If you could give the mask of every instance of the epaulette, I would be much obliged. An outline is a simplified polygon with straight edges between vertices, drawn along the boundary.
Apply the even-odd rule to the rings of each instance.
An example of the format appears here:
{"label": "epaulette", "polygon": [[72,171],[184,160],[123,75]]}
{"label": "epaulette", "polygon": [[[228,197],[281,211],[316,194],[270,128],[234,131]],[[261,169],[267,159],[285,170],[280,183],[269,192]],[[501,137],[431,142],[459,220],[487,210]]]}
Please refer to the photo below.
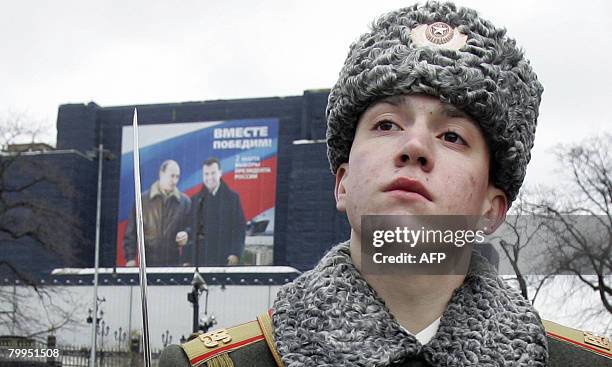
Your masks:
{"label": "epaulette", "polygon": [[219,329],[203,334],[201,334],[181,346],[186,354],[192,366],[197,367],[207,362],[209,367],[229,367],[234,365],[228,353],[264,340],[278,367],[283,367],[282,361],[275,347],[273,337],[271,315],[271,310],[267,313],[257,316],[257,320],[249,322],[225,329]]}
{"label": "epaulette", "polygon": [[544,326],[547,334],[550,338],[557,340],[564,343],[568,343],[587,351],[612,359],[612,353],[610,340],[606,337],[593,335],[592,333],[571,328],[546,320],[541,320]]}

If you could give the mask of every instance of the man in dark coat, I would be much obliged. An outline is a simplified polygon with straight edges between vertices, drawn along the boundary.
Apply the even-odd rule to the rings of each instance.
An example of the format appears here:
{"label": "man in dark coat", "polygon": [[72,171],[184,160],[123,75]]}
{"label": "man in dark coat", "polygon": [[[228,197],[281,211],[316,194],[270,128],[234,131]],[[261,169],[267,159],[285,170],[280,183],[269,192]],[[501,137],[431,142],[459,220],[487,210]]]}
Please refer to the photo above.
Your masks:
{"label": "man in dark coat", "polygon": [[215,158],[209,158],[202,165],[203,184],[202,190],[192,198],[192,239],[189,250],[194,265],[203,266],[215,266],[238,265],[244,248],[246,225],[239,195],[228,187],[222,179],[222,172],[219,160]]}
{"label": "man in dark coat", "polygon": [[[188,196],[178,190],[177,185],[180,178],[180,168],[177,162],[173,160],[167,160],[160,165],[159,179],[152,184],[150,188],[142,194],[144,233],[148,266],[176,266],[180,264],[180,256],[183,247],[187,244],[189,227],[189,216],[191,205],[191,201]],[[135,209],[133,207],[129,217],[124,239],[124,253],[127,266],[135,266],[138,255],[136,242]]]}

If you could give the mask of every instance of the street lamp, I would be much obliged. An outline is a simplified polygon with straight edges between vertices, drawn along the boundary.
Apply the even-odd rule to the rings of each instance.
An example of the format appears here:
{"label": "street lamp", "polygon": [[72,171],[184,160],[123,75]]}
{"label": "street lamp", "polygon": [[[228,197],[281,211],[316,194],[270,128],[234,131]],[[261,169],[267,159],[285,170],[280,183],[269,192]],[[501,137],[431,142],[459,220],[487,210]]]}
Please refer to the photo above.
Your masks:
{"label": "street lamp", "polygon": [[206,303],[205,312],[206,312],[208,296],[208,288],[206,283],[196,267],[194,274],[193,279],[191,283],[193,287],[191,292],[187,296],[188,301],[193,304],[193,322],[192,327],[193,333],[197,333],[200,328],[199,321],[199,298],[202,292],[206,292]]}
{"label": "street lamp", "polygon": [[[100,241],[101,229],[100,225],[101,221],[101,203],[103,168],[103,163],[104,159],[110,160],[116,158],[113,154],[103,148],[103,144],[100,143],[97,149],[95,149],[87,153],[90,159],[98,159],[97,197],[96,210],[96,224],[95,239],[94,262],[94,272],[93,303],[93,314],[97,314],[98,304],[98,273],[99,269]],[[91,341],[91,348],[89,366],[94,367],[95,366],[96,352],[97,322],[94,327],[92,324]],[[102,133],[103,129],[99,129],[99,133]],[[102,138],[100,134],[100,142]]]}
{"label": "street lamp", "polygon": [[104,365],[103,361],[105,352],[104,349],[104,337],[109,335],[110,330],[110,328],[103,319],[96,328],[96,334],[101,336],[100,341],[101,346],[100,347],[100,366]]}
{"label": "street lamp", "polygon": [[127,338],[127,334],[126,331],[123,331],[122,327],[119,327],[119,329],[114,331],[114,336],[115,340],[117,343],[118,348],[122,348],[123,343],[125,342]]}
{"label": "street lamp", "polygon": [[161,336],[164,349],[167,346],[172,343],[172,335],[169,335],[169,330],[166,330],[164,334],[163,332]]}
{"label": "street lamp", "polygon": [[[103,318],[104,314],[103,310],[99,308],[101,303],[105,302],[105,298],[100,299],[99,297],[98,300],[98,304],[96,308],[98,311],[95,320],[96,330],[100,322]],[[88,316],[85,321],[89,324],[92,324],[94,320],[94,312],[95,311],[90,308],[88,310]]]}
{"label": "street lamp", "polygon": [[102,336],[101,343],[103,345],[104,336],[108,336],[110,331],[110,326],[106,324],[107,323],[103,320],[102,320],[99,325],[97,332],[97,334]]}
{"label": "street lamp", "polygon": [[200,329],[205,333],[213,326],[218,323],[214,315],[207,315],[205,311],[205,317],[201,319],[200,320]]}
{"label": "street lamp", "polygon": [[[205,281],[196,268],[193,279],[191,283],[193,287],[192,291],[188,295],[188,301],[193,304],[193,333],[196,333],[201,330],[205,332],[217,322],[213,315],[208,316],[208,302],[209,290]],[[206,293],[205,304],[205,317],[200,320],[199,317],[199,298],[202,292]]]}

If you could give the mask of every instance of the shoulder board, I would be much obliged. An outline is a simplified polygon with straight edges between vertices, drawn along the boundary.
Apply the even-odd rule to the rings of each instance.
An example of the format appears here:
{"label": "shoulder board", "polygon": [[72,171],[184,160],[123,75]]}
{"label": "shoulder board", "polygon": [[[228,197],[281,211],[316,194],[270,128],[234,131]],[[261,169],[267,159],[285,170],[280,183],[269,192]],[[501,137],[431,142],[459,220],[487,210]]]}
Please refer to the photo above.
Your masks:
{"label": "shoulder board", "polygon": [[271,353],[278,367],[282,367],[284,366],[279,354],[276,349],[274,340],[273,335],[273,327],[271,318],[272,310],[273,309],[269,309],[267,313],[262,314],[257,317],[257,320],[264,335],[266,342]]}
{"label": "shoulder board", "polygon": [[548,336],[559,341],[572,344],[585,350],[590,351],[602,356],[612,359],[612,353],[610,340],[606,337],[593,335],[592,333],[571,328],[546,320],[541,320]]}
{"label": "shoulder board", "polygon": [[228,354],[233,351],[238,349],[261,341],[265,341],[277,365],[282,366],[282,362],[274,345],[270,315],[267,313],[257,317],[257,320],[249,322],[225,329],[219,329],[203,334],[201,334],[181,346],[185,352],[192,366],[197,367],[206,362],[213,363],[220,366],[233,366]]}
{"label": "shoulder board", "polygon": [[203,334],[186,343],[181,346],[185,352],[192,366],[196,367],[216,357],[220,357],[223,354],[227,359],[227,353],[242,347],[264,340],[264,336],[257,321],[253,321],[226,329],[219,329]]}

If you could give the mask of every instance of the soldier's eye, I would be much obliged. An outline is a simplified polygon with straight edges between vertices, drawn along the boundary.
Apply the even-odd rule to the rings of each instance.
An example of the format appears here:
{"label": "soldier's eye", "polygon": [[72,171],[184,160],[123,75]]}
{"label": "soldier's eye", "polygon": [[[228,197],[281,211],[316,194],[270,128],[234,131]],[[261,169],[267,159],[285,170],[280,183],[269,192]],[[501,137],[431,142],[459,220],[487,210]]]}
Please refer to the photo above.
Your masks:
{"label": "soldier's eye", "polygon": [[467,145],[467,144],[463,138],[458,134],[452,131],[448,131],[442,134],[442,136],[443,140],[452,143],[456,144]]}
{"label": "soldier's eye", "polygon": [[382,120],[378,122],[377,122],[375,126],[376,131],[377,130],[386,131],[397,131],[401,130],[399,126],[395,123],[391,121],[387,120]]}

